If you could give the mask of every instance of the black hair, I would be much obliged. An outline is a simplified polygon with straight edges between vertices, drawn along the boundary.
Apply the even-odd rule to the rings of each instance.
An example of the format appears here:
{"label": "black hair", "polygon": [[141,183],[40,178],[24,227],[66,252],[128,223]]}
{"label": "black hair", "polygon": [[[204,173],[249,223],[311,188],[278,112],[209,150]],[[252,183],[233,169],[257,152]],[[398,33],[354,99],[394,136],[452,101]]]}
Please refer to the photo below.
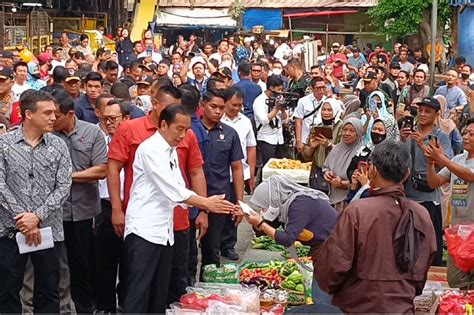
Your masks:
{"label": "black hair", "polygon": [[[421,69],[416,69],[413,71],[413,75],[414,77],[416,73],[423,73],[425,78],[427,77],[427,75],[425,71]],[[402,71],[406,72],[407,71],[401,70]]]}
{"label": "black hair", "polygon": [[268,77],[266,85],[267,85],[267,88],[269,91],[271,87],[276,87],[283,86],[284,84],[283,80],[278,76],[274,75],[272,75]]}
{"label": "black hair", "polygon": [[170,61],[167,59],[163,59],[157,64],[164,64],[168,66],[169,68],[170,64]]}
{"label": "black hair", "polygon": [[179,114],[187,116],[189,116],[189,114],[187,110],[183,105],[177,104],[171,104],[163,109],[160,114],[158,122],[158,125],[161,126],[162,121],[165,121],[168,125],[172,124],[175,120],[176,116]]}
{"label": "black hair", "polygon": [[238,66],[238,73],[243,76],[249,76],[251,73],[251,67],[250,63],[240,63]]}
{"label": "black hair", "polygon": [[130,102],[123,99],[117,98],[113,98],[115,99],[112,99],[107,102],[107,106],[111,106],[117,104],[119,105],[120,111],[123,119],[125,116],[129,116],[131,111],[131,106],[132,106]]}
{"label": "black hair", "polygon": [[69,72],[65,67],[61,66],[56,66],[53,71],[52,74],[52,78],[53,76],[54,83],[63,83],[65,79],[69,76]]}
{"label": "black hair", "polygon": [[316,69],[320,70],[322,68],[318,65],[314,65],[310,67],[310,70]]}
{"label": "black hair", "polygon": [[389,138],[376,146],[370,157],[370,160],[375,167],[382,178],[395,184],[401,183],[404,179],[410,167],[410,153],[404,144],[390,139]]}
{"label": "black hair", "polygon": [[80,37],[80,42],[81,42],[86,39],[89,39],[89,36],[85,34],[81,34]]}
{"label": "black hair", "polygon": [[24,67],[28,68],[28,66],[26,62],[22,61],[18,61],[18,62],[14,64],[13,71],[16,73],[17,68],[21,66]]}
{"label": "black hair", "polygon": [[29,89],[22,93],[19,100],[20,102],[20,112],[22,117],[25,117],[26,110],[30,110],[28,111],[35,113],[37,110],[37,103],[43,101],[55,101],[53,97],[50,93],[43,91],[38,91],[31,89]]}
{"label": "black hair", "polygon": [[106,49],[102,47],[98,49],[97,48],[96,54],[96,58],[98,58],[103,55],[106,51]]}
{"label": "black hair", "polygon": [[288,60],[287,66],[293,66],[297,68],[298,69],[302,69],[302,66],[299,60],[295,58]]}
{"label": "black hair", "polygon": [[281,64],[283,67],[283,63],[279,60],[273,60],[272,65],[277,64]]}
{"label": "black hair", "polygon": [[86,84],[90,81],[99,81],[102,86],[103,82],[103,79],[101,75],[97,72],[92,71],[87,74],[84,80],[85,85]]}
{"label": "black hair", "polygon": [[85,59],[85,55],[80,51],[76,51],[73,55],[74,58],[79,59]]}
{"label": "black hair", "polygon": [[110,60],[105,63],[105,71],[109,71],[119,69],[119,65],[114,61]]}
{"label": "black hair", "polygon": [[67,59],[65,63],[65,65],[72,63],[75,63],[77,66],[77,62],[73,59]]}
{"label": "black hair", "polygon": [[206,88],[208,90],[220,90],[216,87],[217,83],[216,85],[217,82],[224,83],[226,82],[224,80],[219,78],[213,77],[207,81]]}
{"label": "black hair", "polygon": [[221,43],[226,42],[228,44],[229,43],[227,39],[222,39],[218,42],[218,46],[217,44],[218,47]]}
{"label": "black hair", "polygon": [[74,101],[72,98],[65,90],[61,89],[57,89],[52,91],[51,95],[54,97],[55,103],[59,110],[62,114],[66,114],[70,112],[70,111],[74,111]]}
{"label": "black hair", "polygon": [[100,108],[98,109],[101,110],[101,104],[103,99],[111,99],[115,98],[115,96],[111,94],[107,93],[104,93],[100,95],[99,96],[96,100],[96,108]]}
{"label": "black hair", "polygon": [[411,78],[410,77],[410,75],[408,71],[404,70],[400,70],[399,73],[404,73],[405,74],[407,79]]}
{"label": "black hair", "polygon": [[137,40],[138,41],[134,41],[132,45],[132,46],[134,49],[136,45],[141,44],[141,41]]}
{"label": "black hair", "polygon": [[454,60],[456,65],[465,64],[466,62],[466,58],[462,56],[459,56],[454,59],[456,60]]}
{"label": "black hair", "polygon": [[315,84],[318,82],[325,82],[324,78],[323,78],[319,76],[315,77],[311,80],[310,84],[312,88],[313,87],[317,85]]}
{"label": "black hair", "polygon": [[462,67],[467,67],[471,70],[469,71],[472,72],[472,66],[468,64],[466,64]]}
{"label": "black hair", "polygon": [[243,99],[244,97],[243,91],[238,87],[234,86],[232,86],[223,91],[223,93],[226,101],[227,101],[233,98],[234,96],[238,98],[239,99]]}
{"label": "black hair", "polygon": [[106,65],[107,61],[103,60],[102,60],[98,63],[97,68],[98,70],[105,71],[106,69]]}
{"label": "black hair", "polygon": [[114,97],[123,99],[128,100],[132,99],[129,93],[129,89],[128,85],[122,82],[115,82],[111,87],[110,92]]}
{"label": "black hair", "polygon": [[224,99],[222,100],[226,101],[226,99],[222,90],[214,89],[209,89],[211,90],[207,90],[202,97],[202,101],[205,103],[209,102],[211,100],[216,97],[219,98]]}
{"label": "black hair", "polygon": [[469,126],[470,124],[474,124],[474,118],[470,118],[469,121],[468,119],[465,125],[465,126]]}
{"label": "black hair", "polygon": [[181,93],[181,104],[185,107],[189,114],[193,114],[197,111],[201,97],[200,93],[197,88],[189,84],[184,84],[179,87],[179,89]]}
{"label": "black hair", "polygon": [[157,92],[155,97],[158,102],[161,103],[161,97],[165,95],[171,96],[172,97],[176,99],[181,99],[182,95],[180,90],[172,85],[164,85],[166,86],[162,86]]}

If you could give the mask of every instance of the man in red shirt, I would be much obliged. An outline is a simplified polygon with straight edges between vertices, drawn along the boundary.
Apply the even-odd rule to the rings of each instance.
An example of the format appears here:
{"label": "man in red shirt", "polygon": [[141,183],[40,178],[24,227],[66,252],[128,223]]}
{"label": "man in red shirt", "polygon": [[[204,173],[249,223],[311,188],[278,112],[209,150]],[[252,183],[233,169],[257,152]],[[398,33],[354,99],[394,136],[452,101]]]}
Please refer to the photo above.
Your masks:
{"label": "man in red shirt", "polygon": [[343,53],[339,52],[340,48],[340,47],[339,43],[335,42],[334,42],[331,47],[332,49],[332,53],[329,57],[326,62],[326,64],[333,64],[333,75],[339,80],[343,80],[344,76],[343,70],[344,64],[347,64],[348,62],[346,55]]}
{"label": "man in red shirt", "polygon": [[[144,141],[156,133],[158,118],[162,110],[172,104],[180,103],[181,92],[172,86],[165,85],[153,93],[153,106],[150,114],[145,117],[125,122],[119,126],[109,148],[108,173],[107,178],[110,197],[112,205],[112,224],[117,235],[123,237],[125,218],[124,214],[130,197],[130,190],[133,180],[133,163],[138,146]],[[175,302],[184,293],[187,285],[187,281],[189,241],[189,217],[188,210],[177,206],[174,211],[174,234],[175,242],[173,248],[173,266],[168,301]],[[180,167],[184,180],[198,195],[206,196],[206,183],[202,167],[203,161],[196,137],[192,130],[188,130],[185,137],[178,147],[178,154]],[[124,201],[120,201],[120,179],[119,175],[122,168],[125,169]],[[204,212],[201,216],[208,216]]]}

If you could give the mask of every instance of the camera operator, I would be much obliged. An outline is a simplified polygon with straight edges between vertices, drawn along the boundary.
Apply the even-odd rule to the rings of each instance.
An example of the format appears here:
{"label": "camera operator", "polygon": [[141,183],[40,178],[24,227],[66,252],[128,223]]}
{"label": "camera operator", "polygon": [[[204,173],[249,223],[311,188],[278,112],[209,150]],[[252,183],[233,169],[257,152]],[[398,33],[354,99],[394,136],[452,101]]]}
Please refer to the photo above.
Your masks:
{"label": "camera operator", "polygon": [[267,163],[270,158],[282,158],[284,154],[284,142],[282,125],[288,116],[284,106],[283,89],[284,91],[283,80],[276,75],[272,75],[267,80],[267,90],[258,96],[253,103],[253,108],[257,131],[257,145],[261,155],[261,162],[263,167]]}

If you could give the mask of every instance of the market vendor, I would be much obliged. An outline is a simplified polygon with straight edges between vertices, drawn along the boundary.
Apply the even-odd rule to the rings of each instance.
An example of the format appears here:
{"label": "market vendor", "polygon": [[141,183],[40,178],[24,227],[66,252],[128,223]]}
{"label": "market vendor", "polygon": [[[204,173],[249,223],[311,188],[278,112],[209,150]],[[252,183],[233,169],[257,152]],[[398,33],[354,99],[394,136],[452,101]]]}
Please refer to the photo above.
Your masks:
{"label": "market vendor", "polygon": [[[276,241],[276,243],[289,247],[293,245],[295,241],[299,241],[303,244],[311,247],[310,255],[314,257],[319,247],[329,235],[336,223],[338,213],[329,203],[329,199],[327,195],[317,190],[305,187],[296,183],[281,175],[274,175],[261,183],[255,190],[250,202],[255,207],[261,210],[262,216],[255,214],[246,216],[247,220],[251,224],[258,230],[264,233]],[[313,280],[313,299],[317,302],[329,302],[329,296],[320,291]],[[277,230],[272,222],[277,221],[285,226],[283,230]]]}

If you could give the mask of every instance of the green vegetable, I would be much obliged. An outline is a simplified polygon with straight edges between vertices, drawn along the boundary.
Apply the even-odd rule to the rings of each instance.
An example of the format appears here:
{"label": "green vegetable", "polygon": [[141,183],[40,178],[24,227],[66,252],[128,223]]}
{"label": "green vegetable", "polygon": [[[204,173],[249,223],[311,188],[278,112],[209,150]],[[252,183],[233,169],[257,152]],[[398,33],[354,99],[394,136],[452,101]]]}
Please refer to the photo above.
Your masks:
{"label": "green vegetable", "polygon": [[295,289],[296,285],[293,281],[289,280],[284,281],[281,285],[281,287],[286,289],[293,290]]}
{"label": "green vegetable", "polygon": [[293,271],[287,278],[287,280],[290,280],[294,282],[295,283],[301,283],[303,279],[303,278],[300,272],[298,271]]}
{"label": "green vegetable", "polygon": [[264,243],[254,243],[256,244],[252,244],[252,248],[255,249],[266,249],[267,247],[268,246]]}
{"label": "green vegetable", "polygon": [[297,284],[295,287],[295,291],[301,292],[302,293],[304,292],[304,288],[303,284]]}

